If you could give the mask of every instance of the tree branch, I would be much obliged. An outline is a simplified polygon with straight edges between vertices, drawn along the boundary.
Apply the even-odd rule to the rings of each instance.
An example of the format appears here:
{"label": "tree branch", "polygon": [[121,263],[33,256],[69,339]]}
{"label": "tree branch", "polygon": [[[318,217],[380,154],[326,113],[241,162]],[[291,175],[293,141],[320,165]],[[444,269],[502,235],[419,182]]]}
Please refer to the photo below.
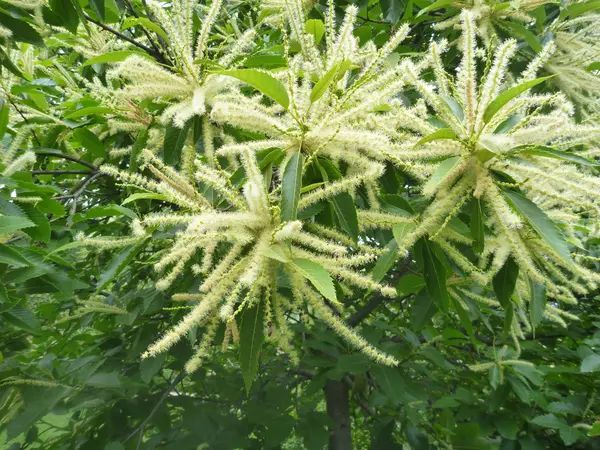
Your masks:
{"label": "tree branch", "polygon": [[98,171],[98,167],[90,163],[73,156],[57,152],[46,150],[39,151],[33,150],[37,155],[44,156],[52,156],[75,162],[89,168],[93,171]]}
{"label": "tree branch", "polygon": [[107,31],[134,45],[150,54],[161,59],[163,58],[159,55],[156,55],[154,51],[150,48],[144,45],[116,30],[90,17],[89,15],[85,14],[86,20],[95,24],[106,31]]}
{"label": "tree branch", "polygon": [[29,172],[35,175],[65,175],[86,174],[92,174],[95,172],[91,170],[36,170]]}
{"label": "tree branch", "polygon": [[136,429],[126,437],[122,444],[124,444],[132,438],[138,433],[143,434],[144,428],[156,413],[160,407],[164,402],[174,387],[184,378],[186,374],[182,370],[178,375],[169,385],[166,389],[161,397],[157,403],[150,412],[146,419],[144,419]]}

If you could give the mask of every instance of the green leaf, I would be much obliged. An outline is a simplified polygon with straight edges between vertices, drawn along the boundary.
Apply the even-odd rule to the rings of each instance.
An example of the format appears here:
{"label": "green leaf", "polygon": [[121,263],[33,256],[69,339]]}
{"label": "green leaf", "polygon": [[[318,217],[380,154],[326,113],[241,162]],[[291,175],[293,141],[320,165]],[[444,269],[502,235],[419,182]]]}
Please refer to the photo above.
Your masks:
{"label": "green leaf", "polygon": [[467,311],[463,307],[460,302],[453,297],[450,297],[453,306],[459,317],[460,322],[463,327],[467,332],[475,348],[477,348],[477,342],[475,339],[474,331],[473,327],[472,322]]}
{"label": "green leaf", "polygon": [[586,67],[586,70],[591,72],[592,71],[599,71],[600,69],[600,60],[599,62],[595,62],[591,64]]}
{"label": "green leaf", "polygon": [[101,22],[105,22],[105,5],[104,0],[89,0],[89,3],[92,8],[97,15]]}
{"label": "green leaf", "polygon": [[138,134],[135,142],[133,146],[130,154],[129,167],[129,172],[136,173],[139,163],[138,159],[141,152],[146,146],[148,139],[148,135],[151,125],[146,128],[143,128]]}
{"label": "green leaf", "polygon": [[409,424],[406,429],[406,433],[408,442],[412,450],[429,450],[430,448],[427,436],[424,432],[420,430]]}
{"label": "green leaf", "polygon": [[27,218],[14,216],[0,216],[0,235],[10,234],[18,230],[37,226],[36,224]]}
{"label": "green leaf", "polygon": [[502,437],[506,439],[515,440],[517,436],[519,429],[513,417],[508,414],[503,414],[493,419],[493,422],[499,433]]}
{"label": "green leaf", "polygon": [[432,318],[438,310],[437,306],[431,299],[427,292],[421,291],[415,298],[411,310],[412,323],[415,329],[418,330],[422,329]]}
{"label": "green leaf", "polygon": [[449,306],[450,300],[446,285],[446,273],[443,265],[436,255],[431,247],[431,244],[424,238],[422,238],[424,269],[424,275],[428,294],[441,310],[447,311]]}
{"label": "green leaf", "polygon": [[301,191],[302,177],[302,173],[304,161],[304,156],[300,151],[296,151],[291,157],[285,167],[282,180],[281,195],[281,209],[280,216],[282,221],[292,221],[297,219],[297,209]]}
{"label": "green leaf", "polygon": [[398,246],[394,238],[388,242],[386,247],[386,251],[380,256],[375,265],[371,273],[371,276],[374,281],[379,282],[384,278],[387,273],[394,264],[397,258]]}
{"label": "green leaf", "polygon": [[580,371],[583,373],[596,372],[600,371],[600,354],[591,354],[585,358],[582,362]]}
{"label": "green leaf", "polygon": [[392,24],[396,24],[399,20],[404,10],[404,0],[380,0],[379,5],[381,9],[384,20]]}
{"label": "green leaf", "polygon": [[402,376],[397,368],[378,365],[373,368],[373,372],[379,385],[389,401],[392,405],[396,405],[402,400],[402,396],[405,386]]}
{"label": "green leaf", "polygon": [[142,17],[128,17],[125,21],[121,29],[127,29],[133,26],[141,26],[155,33],[166,42],[169,42],[169,38],[165,31],[157,24],[146,18]]}
{"label": "green leaf", "polygon": [[150,57],[146,54],[138,51],[128,50],[120,50],[118,51],[111,51],[90,59],[84,62],[81,67],[84,67],[95,64],[110,63],[115,63],[123,61],[128,57],[132,55],[136,55]]}
{"label": "green leaf", "polygon": [[346,192],[334,196],[330,201],[333,207],[341,227],[352,239],[356,244],[358,241],[358,234],[359,230],[357,212],[354,200],[350,194]]}
{"label": "green leaf", "polygon": [[2,244],[0,244],[0,263],[4,264],[8,264],[17,267],[25,267],[31,265],[29,261],[24,257],[16,250],[12,247]]}
{"label": "green leaf", "polygon": [[97,106],[91,107],[85,107],[77,110],[63,117],[65,119],[75,119],[86,116],[99,114],[101,115],[107,113],[112,113],[113,109],[112,108]]}
{"label": "green leaf", "polygon": [[311,260],[299,258],[294,258],[291,264],[304,278],[308,279],[319,292],[327,299],[331,301],[336,301],[336,291],[330,274],[319,264]]}
{"label": "green leaf", "polygon": [[37,46],[44,47],[44,41],[40,35],[33,27],[23,20],[21,20],[10,15],[6,12],[0,9],[0,24],[11,31],[13,35],[8,39],[11,41],[16,41],[28,43]]}
{"label": "green leaf", "polygon": [[451,157],[441,162],[436,171],[429,179],[426,183],[423,188],[423,192],[428,194],[433,194],[437,187],[446,176],[450,172],[451,172],[458,163],[460,159],[459,157]]}
{"label": "green leaf", "polygon": [[24,308],[20,306],[16,306],[8,311],[2,313],[2,316],[7,322],[16,327],[24,330],[32,334],[40,334],[41,324],[29,309]]}
{"label": "green leaf", "polygon": [[179,165],[182,150],[186,142],[192,122],[191,119],[185,123],[182,129],[174,126],[167,126],[165,132],[163,144],[163,158],[165,163],[174,167]]}
{"label": "green leaf", "polygon": [[594,423],[591,428],[588,432],[588,436],[594,437],[596,436],[600,436],[600,421],[598,421]]}
{"label": "green leaf", "polygon": [[76,34],[79,21],[79,17],[77,12],[73,5],[72,0],[50,0],[49,4],[52,9],[56,14],[56,15],[63,27],[70,31],[71,33]]}
{"label": "green leaf", "polygon": [[288,94],[283,84],[268,73],[266,72],[254,69],[232,69],[234,70],[218,71],[216,73],[236,78],[246,83],[255,88],[268,97],[280,105],[286,110],[289,106],[289,99]]}
{"label": "green leaf", "polygon": [[511,206],[524,217],[525,217],[530,224],[538,233],[565,261],[570,262],[571,258],[569,250],[563,234],[555,223],[534,203],[522,195],[514,191],[506,190],[503,194]]}
{"label": "green leaf", "polygon": [[405,237],[416,228],[416,224],[413,222],[407,222],[405,223],[401,223],[394,225],[393,229],[393,233],[395,241],[401,246]]}
{"label": "green leaf", "polygon": [[596,0],[585,2],[576,2],[570,5],[566,9],[568,14],[571,18],[575,18],[588,12],[593,11],[600,8],[600,1]]}
{"label": "green leaf", "polygon": [[314,36],[315,41],[315,45],[319,44],[325,32],[325,28],[323,22],[318,19],[311,19],[306,21],[305,28],[306,33]]}
{"label": "green leaf", "polygon": [[373,363],[367,356],[361,353],[355,353],[357,354],[341,355],[338,359],[336,369],[343,373],[347,372],[354,373],[366,372]]}
{"label": "green leaf", "polygon": [[85,383],[87,386],[91,386],[99,388],[117,388],[121,387],[121,382],[117,372],[100,372],[96,373],[87,379]]}
{"label": "green leaf", "polygon": [[286,249],[283,246],[278,244],[275,244],[265,249],[266,256],[270,258],[284,263],[288,263],[292,261],[292,257],[289,249],[286,253]]}
{"label": "green leaf", "polygon": [[522,38],[529,46],[534,52],[539,53],[543,48],[538,39],[536,35],[520,23],[515,21],[503,20],[501,23],[502,28],[508,28],[509,32],[517,39]]}
{"label": "green leaf", "polygon": [[530,300],[529,308],[531,325],[535,334],[535,329],[542,319],[546,304],[546,291],[545,286],[530,279],[529,278],[530,295],[531,299]]}
{"label": "green leaf", "polygon": [[50,242],[51,232],[51,228],[48,220],[45,214],[41,212],[38,208],[26,203],[25,205],[21,205],[21,207],[27,215],[30,220],[36,224],[36,227],[26,228],[23,230],[34,240],[46,243]]}
{"label": "green leaf", "polygon": [[483,207],[482,203],[480,199],[474,199],[473,209],[471,215],[470,225],[470,229],[473,240],[473,249],[475,253],[479,253],[483,252],[485,244],[484,225],[484,218]]}
{"label": "green leaf", "polygon": [[286,59],[282,55],[276,54],[258,54],[249,57],[245,59],[243,63],[244,67],[251,68],[273,69],[276,68],[285,67],[287,63]]}
{"label": "green leaf", "polygon": [[513,258],[509,257],[500,270],[494,277],[492,281],[494,291],[498,300],[503,307],[507,308],[509,304],[515,288],[519,272],[519,268]]}
{"label": "green leaf", "polygon": [[439,9],[444,8],[451,5],[451,4],[456,2],[453,0],[436,0],[435,2],[419,11],[416,17],[418,17],[429,12],[429,11],[433,11]]}
{"label": "green leaf", "polygon": [[545,81],[553,77],[554,75],[543,77],[528,81],[508,89],[499,95],[487,105],[486,109],[483,116],[484,123],[489,122],[500,109],[510,101],[524,92]]}
{"label": "green leaf", "polygon": [[558,429],[567,424],[563,419],[558,417],[553,414],[546,414],[544,415],[538,416],[531,420],[530,422],[543,427],[553,429]]}
{"label": "green leaf", "polygon": [[2,139],[6,132],[8,124],[9,118],[9,108],[8,103],[4,103],[0,109],[0,139]]}
{"label": "green leaf", "polygon": [[137,245],[128,247],[116,254],[114,256],[105,267],[98,279],[96,291],[103,289],[106,285],[117,277],[133,260],[146,244],[147,238]]}
{"label": "green leaf", "polygon": [[135,201],[145,199],[167,201],[166,197],[164,195],[155,193],[147,192],[142,192],[138,193],[135,193],[126,198],[121,204],[122,206]]}
{"label": "green leaf", "polygon": [[520,155],[532,155],[545,157],[573,162],[585,166],[597,168],[600,168],[600,163],[569,152],[557,150],[553,148],[544,146],[537,146],[532,148],[527,146],[522,150],[516,149]]}
{"label": "green leaf", "polygon": [[244,309],[242,313],[240,330],[239,359],[245,386],[248,393],[258,371],[258,366],[260,351],[264,338],[265,306],[263,301],[258,301],[253,305]]}
{"label": "green leaf", "polygon": [[310,94],[310,98],[311,104],[315,102],[323,96],[331,84],[341,67],[342,63],[338,63],[329,69],[329,71],[322,76],[313,87]]}
{"label": "green leaf", "polygon": [[422,276],[414,274],[407,274],[402,276],[396,285],[396,289],[399,297],[403,297],[408,295],[417,293],[426,286],[425,280]]}
{"label": "green leaf", "polygon": [[450,128],[441,128],[430,134],[420,139],[414,146],[415,147],[419,146],[428,142],[436,140],[451,139],[455,139],[457,136],[456,132]]}

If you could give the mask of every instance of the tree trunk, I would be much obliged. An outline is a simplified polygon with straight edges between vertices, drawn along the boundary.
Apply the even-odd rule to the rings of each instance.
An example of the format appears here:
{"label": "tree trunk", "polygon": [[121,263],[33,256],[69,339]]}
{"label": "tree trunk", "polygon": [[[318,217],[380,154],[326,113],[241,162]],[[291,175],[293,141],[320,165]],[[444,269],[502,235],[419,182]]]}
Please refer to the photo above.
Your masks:
{"label": "tree trunk", "polygon": [[349,402],[349,387],[342,381],[327,380],[325,386],[325,391],[327,412],[333,423],[330,429],[329,442],[329,450],[352,450],[352,444]]}

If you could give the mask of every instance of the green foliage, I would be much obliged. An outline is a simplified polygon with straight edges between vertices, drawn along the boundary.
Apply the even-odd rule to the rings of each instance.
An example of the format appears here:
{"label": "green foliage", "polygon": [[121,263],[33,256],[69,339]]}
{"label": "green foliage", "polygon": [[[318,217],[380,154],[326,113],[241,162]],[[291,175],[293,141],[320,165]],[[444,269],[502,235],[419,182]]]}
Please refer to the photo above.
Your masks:
{"label": "green foliage", "polygon": [[66,0],[5,0],[0,11],[0,448],[57,450],[210,449],[299,449],[348,448],[350,439],[357,449],[600,449],[600,239],[598,234],[600,145],[598,47],[600,43],[600,2],[395,0],[311,2],[270,0],[237,2]]}

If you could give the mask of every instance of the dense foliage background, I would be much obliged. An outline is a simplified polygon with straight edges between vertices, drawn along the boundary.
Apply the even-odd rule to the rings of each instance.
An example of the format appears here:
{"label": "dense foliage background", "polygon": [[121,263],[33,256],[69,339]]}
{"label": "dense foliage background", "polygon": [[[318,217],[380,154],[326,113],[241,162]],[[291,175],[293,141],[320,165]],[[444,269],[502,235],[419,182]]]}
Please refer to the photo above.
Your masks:
{"label": "dense foliage background", "polygon": [[[199,370],[187,377],[183,369],[202,330],[194,330],[167,353],[141,360],[144,350],[186,313],[186,306],[170,301],[171,291],[158,291],[153,284],[160,278],[152,266],[174,230],[167,229],[141,243],[102,251],[82,246],[76,235],[129,236],[131,220],[154,210],[156,197],[135,195],[132,186],[98,171],[106,161],[126,169],[138,163],[124,149],[134,154],[153,140],[170,163],[178,165],[184,143],[203,153],[201,118],[192,118],[183,129],[157,120],[165,105],[148,99],[133,103],[125,118],[104,101],[117,86],[106,78],[107,69],[135,53],[169,66],[170,44],[164,30],[142,0],[0,1],[0,128],[4,170],[28,149],[35,153],[35,165],[0,178],[0,447],[10,449],[300,449],[351,448],[349,434],[356,449],[516,449],[600,448],[600,293],[581,294],[580,302],[563,308],[573,316],[566,327],[531,314],[538,325],[519,342],[522,352],[516,364],[513,337],[505,331],[505,311],[466,299],[468,306],[443,311],[427,289],[422,260],[415,256],[395,259],[396,244],[392,230],[361,230],[361,239],[390,250],[367,270],[397,289],[397,298],[387,298],[367,290],[342,298],[348,324],[401,363],[396,367],[381,366],[351,347],[321,321],[307,328],[298,320],[292,327],[298,365],[268,342],[262,348],[256,378],[247,392],[236,345],[221,345],[226,327],[219,327],[209,356]],[[402,24],[410,24],[410,35],[388,59],[422,56],[433,38],[455,42],[461,34],[456,28],[434,29],[433,24],[459,15],[463,3],[440,0],[360,0],[355,37],[381,47]],[[520,47],[513,63],[518,74],[552,37],[554,23],[596,12],[600,2],[523,2],[487,2],[499,10],[527,5],[530,24],[502,14],[493,17],[491,35],[517,39]],[[218,15],[211,47],[230,46],[247,29],[274,13],[251,1],[230,1]],[[410,176],[389,164],[378,193],[387,211],[419,209],[424,199],[408,188]],[[279,28],[261,25],[243,67],[276,70],[285,65]],[[600,270],[600,240],[582,226],[580,246],[588,253],[590,269]],[[305,2],[314,28],[324,19],[325,2]],[[199,282],[189,270],[177,280],[177,292],[191,292]],[[576,103],[578,117],[595,123],[597,115],[589,105]],[[453,48],[443,58],[450,70],[458,65],[459,53]],[[265,153],[259,155],[260,166],[269,177],[275,172]],[[588,61],[591,81],[598,76],[598,58]],[[335,1],[340,21],[349,2]],[[230,127],[228,133],[247,140],[247,132]],[[206,8],[195,10],[198,30]],[[446,262],[448,274],[463,272]],[[115,120],[136,124],[114,128]],[[360,208],[366,194],[360,192],[356,201]]]}

